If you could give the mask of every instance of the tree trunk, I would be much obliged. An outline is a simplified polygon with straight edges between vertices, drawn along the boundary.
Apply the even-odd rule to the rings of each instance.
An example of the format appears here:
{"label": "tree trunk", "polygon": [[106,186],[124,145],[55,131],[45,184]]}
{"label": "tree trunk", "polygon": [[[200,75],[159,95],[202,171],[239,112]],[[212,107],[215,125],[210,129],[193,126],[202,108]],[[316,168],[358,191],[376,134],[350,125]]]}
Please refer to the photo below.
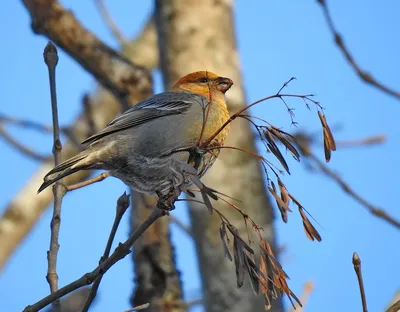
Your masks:
{"label": "tree trunk", "polygon": [[[233,3],[229,0],[220,1],[208,0],[197,1],[183,0],[156,0],[156,24],[159,37],[160,59],[165,87],[170,88],[172,84],[187,73],[200,70],[209,70],[219,75],[231,78],[235,84],[227,93],[229,111],[233,113],[246,104],[241,76],[238,53],[236,45],[233,17]],[[190,209],[193,231],[199,259],[205,303],[205,310],[209,312],[232,311],[264,311],[264,302],[261,296],[255,296],[247,280],[243,288],[237,289],[234,265],[224,258],[219,232],[220,220],[216,215],[210,216],[204,206],[191,203]],[[266,194],[261,167],[257,160],[244,153],[230,150],[222,150],[219,158],[203,180],[205,184],[241,201],[240,205],[244,212],[251,216],[264,230],[265,238],[276,251],[275,235],[273,227],[273,211]],[[255,140],[248,123],[243,120],[238,120],[234,122],[226,145],[239,147],[251,151],[255,151]],[[216,208],[223,212],[239,230],[243,238],[247,237],[245,225],[241,216],[222,202],[212,202]],[[282,311],[282,304],[279,299],[272,303],[272,312]]]}

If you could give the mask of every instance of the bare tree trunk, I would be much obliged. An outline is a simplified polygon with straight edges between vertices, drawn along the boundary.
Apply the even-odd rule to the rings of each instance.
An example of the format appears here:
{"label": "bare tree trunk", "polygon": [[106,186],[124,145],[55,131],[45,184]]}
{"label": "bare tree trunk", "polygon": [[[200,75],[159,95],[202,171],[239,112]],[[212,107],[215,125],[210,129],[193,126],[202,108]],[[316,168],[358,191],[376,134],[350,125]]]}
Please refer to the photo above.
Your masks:
{"label": "bare tree trunk", "polygon": [[[235,38],[233,15],[233,2],[229,0],[220,1],[208,0],[197,1],[183,0],[156,0],[156,25],[159,36],[160,60],[166,88],[170,87],[178,78],[190,72],[201,70],[209,70],[223,76],[231,78],[235,84],[227,94],[230,112],[234,112],[245,105],[245,98],[240,71],[239,58]],[[219,219],[215,216],[210,216],[203,206],[191,203],[190,207],[194,237],[198,254],[205,298],[205,308],[207,312],[234,311],[264,311],[264,302],[260,295],[256,298],[248,283],[237,290],[234,266],[224,257],[219,236]],[[232,151],[228,153],[222,151],[219,158],[203,180],[209,186],[240,200],[244,211],[254,219],[264,228],[265,239],[276,249],[273,221],[273,211],[266,195],[260,164],[253,158],[244,153]],[[239,120],[234,122],[226,145],[239,147],[251,151],[255,150],[254,138],[248,124]],[[246,231],[243,218],[222,202],[214,202],[216,208],[224,212],[232,223],[240,230],[242,235],[246,238]],[[273,303],[272,312],[282,311],[282,302],[278,300]]]}

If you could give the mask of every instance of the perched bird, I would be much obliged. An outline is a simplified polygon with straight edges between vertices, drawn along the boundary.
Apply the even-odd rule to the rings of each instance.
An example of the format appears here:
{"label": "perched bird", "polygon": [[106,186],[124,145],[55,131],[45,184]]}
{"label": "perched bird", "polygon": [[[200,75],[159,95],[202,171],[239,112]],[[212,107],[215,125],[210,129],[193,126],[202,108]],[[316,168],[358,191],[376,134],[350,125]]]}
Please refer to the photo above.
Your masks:
{"label": "perched bird", "polygon": [[[218,76],[212,72],[200,71],[186,75],[173,86],[172,90],[155,95],[139,103],[111,121],[103,130],[85,140],[82,144],[88,144],[84,151],[58,165],[45,176],[39,192],[58,180],[80,170],[101,169],[109,171],[110,175],[120,179],[131,187],[140,192],[162,196],[167,196],[173,189],[177,196],[189,186],[193,184],[203,191],[207,189],[199,180],[215,160],[219,152],[218,146],[223,146],[229,130],[229,125],[212,139],[207,149],[202,146],[228,119],[229,115],[226,104],[225,93],[229,90],[233,83],[231,79]],[[203,199],[206,199],[202,191]]]}

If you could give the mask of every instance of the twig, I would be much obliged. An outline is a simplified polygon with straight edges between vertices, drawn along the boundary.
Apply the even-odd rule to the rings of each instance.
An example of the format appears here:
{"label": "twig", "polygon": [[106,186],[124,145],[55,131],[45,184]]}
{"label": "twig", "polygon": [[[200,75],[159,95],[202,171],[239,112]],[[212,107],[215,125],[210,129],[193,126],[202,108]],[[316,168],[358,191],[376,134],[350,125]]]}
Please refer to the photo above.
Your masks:
{"label": "twig", "polygon": [[125,45],[127,43],[127,39],[122,33],[119,28],[113,20],[108,11],[103,1],[104,0],[95,0],[95,4],[106,25],[107,25],[109,29],[118,42],[121,47]]}
{"label": "twig", "polygon": [[[53,216],[50,225],[51,229],[50,248],[47,254],[48,264],[48,269],[46,278],[50,286],[51,294],[58,290],[57,259],[59,247],[58,239],[61,220],[61,208],[63,195],[65,194],[65,189],[61,183],[55,183],[53,188],[54,202]],[[56,167],[60,163],[62,146],[59,134],[60,134],[58,120],[58,114],[57,105],[55,71],[58,60],[58,55],[56,47],[49,41],[44,50],[44,60],[48,68],[51,98],[53,126],[53,135],[54,139],[53,148],[54,159]],[[53,302],[53,307],[55,311],[61,311],[61,307],[59,299]]]}
{"label": "twig", "polygon": [[125,312],[129,312],[142,310],[147,308],[151,305],[149,303],[145,303],[145,304],[140,305],[124,311]]}
{"label": "twig", "polygon": [[[248,110],[252,107],[262,102],[277,98],[281,99],[287,97],[297,98],[305,100],[308,100],[318,105],[318,102],[315,101],[310,98],[314,95],[312,94],[301,95],[295,94],[286,94],[276,93],[276,94],[269,96],[265,97],[250,104],[242,108],[230,116],[228,120],[212,135],[203,143],[204,146],[208,146],[213,139],[229,124],[234,120],[239,117],[240,117],[242,113]],[[283,84],[286,86],[287,84],[288,83]],[[278,91],[280,92],[282,88]]]}
{"label": "twig", "polygon": [[385,312],[396,312],[400,311],[400,300],[399,300],[396,302],[388,308]]}
{"label": "twig", "polygon": [[376,207],[370,203],[353,190],[339,175],[335,173],[314,155],[310,151],[306,156],[313,160],[316,164],[320,171],[324,173],[327,176],[331,178],[338,184],[339,184],[344,191],[345,192],[352,197],[368,210],[373,215],[386,221],[398,229],[400,229],[400,221],[397,220],[382,209]]}
{"label": "twig", "polygon": [[333,35],[336,44],[341,51],[348,62],[353,69],[360,78],[365,82],[373,86],[387,94],[388,94],[400,100],[400,93],[396,91],[377,81],[372,75],[368,73],[359,66],[350,52],[348,48],[345,44],[341,35],[339,34],[334,25],[329,11],[327,5],[326,0],[317,0],[321,6],[327,23],[330,31]]}
{"label": "twig", "polygon": [[[109,256],[114,239],[121,220],[124,214],[128,208],[130,203],[129,200],[129,196],[124,192],[119,198],[117,202],[116,212],[115,217],[111,231],[108,239],[107,244],[102,257],[99,262],[100,266]],[[89,308],[97,294],[97,291],[101,282],[102,276],[101,274],[94,282],[91,289],[84,306],[81,312],[88,312]]]}
{"label": "twig", "polygon": [[37,131],[41,132],[46,133],[52,132],[53,130],[51,126],[43,125],[39,123],[34,121],[21,119],[14,117],[7,116],[2,114],[0,114],[0,123],[17,125],[22,127],[25,128],[30,128]]}
{"label": "twig", "polygon": [[363,308],[363,312],[367,312],[368,311],[364,287],[361,269],[361,260],[356,252],[353,253],[352,261],[357,277],[359,285],[360,292],[362,303]]}
{"label": "twig", "polygon": [[8,133],[0,123],[0,136],[8,143],[17,150],[25,155],[38,161],[44,161],[48,159],[48,157],[44,155],[42,155],[28,147],[24,145],[17,140]]}
{"label": "twig", "polygon": [[[53,133],[53,127],[51,126],[41,124],[35,121],[20,119],[0,114],[0,124],[10,124],[18,126],[23,128],[35,130],[42,133]],[[70,127],[59,127],[59,131],[71,140],[79,149],[82,149],[82,146]],[[86,118],[88,118],[88,113],[85,109],[84,113]],[[88,126],[90,127],[92,125],[89,122]],[[89,132],[93,131],[89,127]],[[14,144],[11,141],[10,144]]]}
{"label": "twig", "polygon": [[34,312],[38,311],[52,302],[73,291],[86,285],[92,284],[98,277],[103,275],[117,262],[122,259],[131,252],[130,248],[143,233],[157,220],[167,214],[167,211],[159,208],[160,207],[164,208],[166,204],[158,202],[157,207],[154,208],[149,216],[131,235],[124,243],[120,243],[109,258],[97,266],[97,268],[90,272],[85,274],[80,278],[49,295],[32,305],[27,306],[24,310],[24,312]]}
{"label": "twig", "polygon": [[88,180],[67,186],[66,187],[66,191],[72,191],[89,185],[95,183],[103,181],[105,179],[110,176],[110,173],[106,171],[95,177]]}

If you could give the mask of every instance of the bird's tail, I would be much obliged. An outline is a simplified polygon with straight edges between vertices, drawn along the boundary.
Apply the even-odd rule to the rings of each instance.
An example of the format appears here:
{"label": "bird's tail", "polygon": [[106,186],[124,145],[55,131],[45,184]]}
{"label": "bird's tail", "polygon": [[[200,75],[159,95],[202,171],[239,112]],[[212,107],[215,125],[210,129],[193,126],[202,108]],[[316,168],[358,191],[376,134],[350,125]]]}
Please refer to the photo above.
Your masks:
{"label": "bird's tail", "polygon": [[45,175],[44,180],[37,193],[39,193],[55,182],[80,170],[92,169],[91,165],[93,165],[95,159],[89,155],[91,154],[89,150],[85,150],[73,157],[61,163],[54,168]]}

